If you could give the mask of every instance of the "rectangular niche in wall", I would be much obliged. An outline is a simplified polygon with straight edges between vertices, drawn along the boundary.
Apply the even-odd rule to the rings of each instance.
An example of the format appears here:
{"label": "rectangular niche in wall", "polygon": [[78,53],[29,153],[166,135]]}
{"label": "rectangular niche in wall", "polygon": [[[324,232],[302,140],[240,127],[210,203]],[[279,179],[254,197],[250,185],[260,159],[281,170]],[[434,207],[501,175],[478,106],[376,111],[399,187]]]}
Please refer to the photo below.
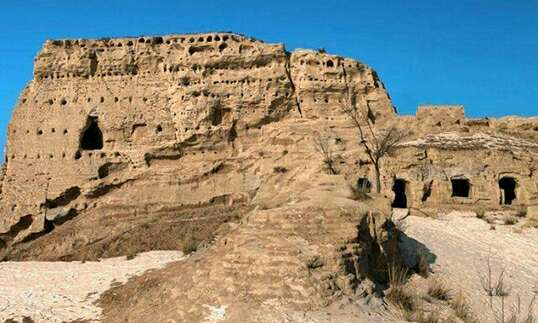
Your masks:
{"label": "rectangular niche in wall", "polygon": [[453,178],[452,180],[451,178],[452,192],[452,197],[466,197],[466,198],[470,197],[470,191],[471,185],[469,180],[465,178]]}

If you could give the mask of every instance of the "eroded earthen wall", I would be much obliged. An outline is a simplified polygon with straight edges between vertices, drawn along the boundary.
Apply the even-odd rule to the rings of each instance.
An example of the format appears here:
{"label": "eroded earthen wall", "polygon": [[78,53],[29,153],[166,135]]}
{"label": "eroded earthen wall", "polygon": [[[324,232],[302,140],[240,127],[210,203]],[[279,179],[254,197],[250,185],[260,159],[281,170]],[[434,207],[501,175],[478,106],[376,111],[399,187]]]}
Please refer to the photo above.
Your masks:
{"label": "eroded earthen wall", "polygon": [[80,210],[99,206],[99,196],[113,192],[107,203],[118,205],[185,205],[202,203],[220,196],[252,191],[259,179],[247,170],[235,177],[215,175],[208,178],[215,167],[227,168],[222,160],[246,149],[250,141],[264,125],[286,118],[327,119],[338,112],[342,104],[364,105],[373,117],[394,118],[395,111],[380,81],[370,68],[358,62],[335,56],[307,51],[287,53],[282,44],[268,44],[242,36],[226,33],[93,40],[63,40],[47,42],[35,60],[34,78],[23,91],[9,127],[6,154],[6,169],[2,192],[0,232],[6,232],[20,217],[32,215],[34,230],[40,230],[51,208],[68,207]]}

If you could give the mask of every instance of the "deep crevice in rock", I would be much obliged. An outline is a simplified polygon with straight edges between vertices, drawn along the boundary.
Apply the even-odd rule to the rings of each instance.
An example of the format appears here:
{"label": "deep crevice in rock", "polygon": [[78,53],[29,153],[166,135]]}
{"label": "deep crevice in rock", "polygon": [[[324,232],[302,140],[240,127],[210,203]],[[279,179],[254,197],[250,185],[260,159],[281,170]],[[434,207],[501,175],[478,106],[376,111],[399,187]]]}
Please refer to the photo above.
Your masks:
{"label": "deep crevice in rock", "polygon": [[292,94],[295,99],[298,111],[301,117],[302,117],[302,112],[300,102],[295,85],[292,78],[290,68],[290,63],[291,53],[286,52],[286,56],[285,69],[286,75],[290,83],[292,91]]}

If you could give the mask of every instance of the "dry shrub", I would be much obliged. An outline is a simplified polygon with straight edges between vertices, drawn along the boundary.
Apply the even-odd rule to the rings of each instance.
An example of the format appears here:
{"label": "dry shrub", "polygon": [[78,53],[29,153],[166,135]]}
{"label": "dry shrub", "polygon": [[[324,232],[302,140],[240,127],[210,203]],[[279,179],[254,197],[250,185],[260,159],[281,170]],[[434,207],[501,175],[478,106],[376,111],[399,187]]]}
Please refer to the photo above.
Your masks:
{"label": "dry shrub", "polygon": [[191,237],[190,237],[186,239],[185,240],[182,247],[182,252],[186,255],[190,254],[194,252],[198,249],[199,241],[196,240]]}
{"label": "dry shrub", "polygon": [[518,219],[514,216],[511,215],[504,218],[504,224],[507,225],[513,225],[517,223],[518,221]]}
{"label": "dry shrub", "polygon": [[417,309],[417,302],[418,298],[416,294],[409,286],[405,284],[408,276],[408,270],[404,267],[392,264],[388,269],[388,274],[390,287],[386,295],[386,299],[402,312],[402,316],[408,320],[413,317]]}
{"label": "dry shrub", "polygon": [[520,295],[517,295],[516,301],[510,308],[507,303],[507,298],[511,291],[510,285],[505,281],[506,273],[505,267],[498,270],[499,274],[495,276],[491,261],[491,251],[488,255],[486,262],[486,271],[478,273],[483,290],[489,298],[489,305],[496,322],[503,323],[535,323],[536,321],[534,309],[536,298],[538,294],[535,291],[526,311],[522,310]]}
{"label": "dry shrub", "polygon": [[324,261],[318,256],[314,256],[308,259],[307,259],[305,264],[308,269],[310,270],[314,270],[316,269],[324,266]]}
{"label": "dry shrub", "polygon": [[534,309],[536,298],[538,294],[535,293],[530,302],[528,306],[526,311],[522,308],[520,295],[517,295],[516,302],[509,308],[506,302],[506,295],[499,296],[497,304],[492,304],[490,308],[491,308],[493,314],[496,322],[501,323],[533,323],[537,322],[536,319]]}
{"label": "dry shrub", "polygon": [[536,323],[536,318],[534,314],[534,308],[537,295],[538,294],[534,294],[534,295],[530,302],[528,306],[527,311],[523,311],[521,307],[521,300],[518,295],[516,303],[512,306],[511,313],[507,315],[506,320],[504,317],[504,311],[502,317],[496,317],[497,321],[503,320],[502,323]]}
{"label": "dry shrub", "polygon": [[435,277],[434,277],[429,280],[428,285],[427,294],[432,297],[436,299],[444,301],[448,301],[450,298],[450,289],[445,281],[439,278]]}
{"label": "dry shrub", "polygon": [[476,322],[476,321],[472,314],[471,308],[467,301],[467,300],[460,290],[453,298],[450,303],[451,308],[453,309],[456,316],[466,323],[472,323]]}
{"label": "dry shrub", "polygon": [[392,304],[402,311],[403,315],[402,316],[407,319],[412,318],[417,310],[418,306],[418,298],[414,291],[406,285],[391,286],[386,295],[387,300]]}
{"label": "dry shrub", "polygon": [[476,210],[476,217],[480,219],[484,219],[485,217],[485,210],[483,209],[480,209]]}
{"label": "dry shrub", "polygon": [[490,307],[492,303],[492,297],[497,296],[507,296],[510,291],[510,287],[505,281],[505,272],[504,268],[500,270],[498,275],[499,276],[495,277],[494,272],[491,261],[491,251],[486,260],[486,267],[484,272],[480,272],[478,273],[481,285],[483,290],[485,291],[486,295],[490,297]]}
{"label": "dry shrub", "polygon": [[515,217],[521,218],[526,217],[527,213],[527,210],[525,209],[520,209],[522,210],[518,210],[515,214]]}
{"label": "dry shrub", "polygon": [[400,265],[394,264],[392,264],[388,266],[387,275],[388,273],[389,285],[392,287],[397,286],[401,286],[405,284],[409,275],[409,273],[408,269]]}
{"label": "dry shrub", "polygon": [[420,312],[416,318],[416,322],[419,323],[436,323],[441,322],[440,318],[440,314],[437,312],[430,312],[428,313],[424,312]]}
{"label": "dry shrub", "polygon": [[525,228],[538,228],[538,220],[531,219],[527,219],[527,220],[523,226]]}

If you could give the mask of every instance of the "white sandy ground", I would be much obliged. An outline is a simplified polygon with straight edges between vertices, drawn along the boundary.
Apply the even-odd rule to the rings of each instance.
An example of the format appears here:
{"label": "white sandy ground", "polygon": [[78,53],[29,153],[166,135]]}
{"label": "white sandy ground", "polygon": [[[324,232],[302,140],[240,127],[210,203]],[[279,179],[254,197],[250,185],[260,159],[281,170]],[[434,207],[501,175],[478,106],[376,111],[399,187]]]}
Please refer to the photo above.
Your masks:
{"label": "white sandy ground", "polygon": [[95,262],[0,262],[0,322],[9,319],[15,319],[20,322],[24,316],[30,317],[36,322],[67,322],[75,320],[81,320],[98,321],[101,315],[101,309],[93,304],[103,292],[109,289],[114,282],[125,283],[130,277],[141,274],[147,270],[161,268],[171,262],[181,260],[184,255],[178,251],[153,251],[137,255],[134,259],[128,260],[124,257],[111,258]]}
{"label": "white sandy ground", "polygon": [[[410,216],[405,221],[407,225],[406,234],[410,237],[425,245],[436,258],[432,266],[433,271],[447,278],[454,289],[460,289],[468,296],[476,312],[486,322],[493,322],[488,300],[481,286],[479,275],[487,272],[487,259],[490,254],[495,278],[503,267],[506,271],[506,282],[512,287],[506,303],[510,305],[515,303],[517,295],[521,296],[522,306],[525,311],[533,294],[538,293],[538,229],[528,228],[520,232],[510,225],[496,225],[496,230],[490,230],[490,225],[484,221],[458,212],[454,212],[443,216],[439,219],[425,218]],[[538,315],[538,303],[534,308],[535,315]],[[500,300],[496,299],[494,304],[500,304]]]}

